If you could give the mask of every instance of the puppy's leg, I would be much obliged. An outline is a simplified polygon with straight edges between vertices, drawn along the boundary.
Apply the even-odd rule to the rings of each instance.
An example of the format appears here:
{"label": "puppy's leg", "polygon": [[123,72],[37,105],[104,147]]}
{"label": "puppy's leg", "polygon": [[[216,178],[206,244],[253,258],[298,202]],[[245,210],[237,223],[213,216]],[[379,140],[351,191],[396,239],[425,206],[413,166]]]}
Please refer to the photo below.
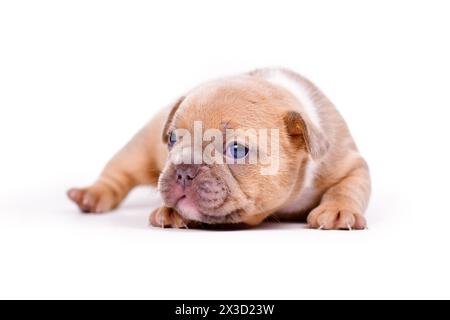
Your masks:
{"label": "puppy's leg", "polygon": [[128,194],[135,186],[146,184],[156,184],[160,172],[158,164],[162,162],[159,158],[164,156],[164,150],[161,146],[158,124],[152,121],[133,138],[107,165],[96,182],[92,185],[86,188],[74,188],[68,191],[68,197],[79,206],[80,210],[86,213],[100,213],[109,211],[117,207]]}
{"label": "puppy's leg", "polygon": [[351,171],[325,192],[318,207],[311,211],[307,219],[308,225],[313,228],[326,229],[326,230],[335,229],[343,229],[347,230],[358,229],[366,229],[366,221],[363,214],[367,206],[370,194],[370,177],[367,165],[363,159],[359,159]]}
{"label": "puppy's leg", "polygon": [[188,228],[187,222],[179,215],[177,211],[171,208],[164,206],[160,207],[162,208],[158,208],[153,211],[150,217],[150,223],[152,226],[164,228],[166,227],[173,228]]}

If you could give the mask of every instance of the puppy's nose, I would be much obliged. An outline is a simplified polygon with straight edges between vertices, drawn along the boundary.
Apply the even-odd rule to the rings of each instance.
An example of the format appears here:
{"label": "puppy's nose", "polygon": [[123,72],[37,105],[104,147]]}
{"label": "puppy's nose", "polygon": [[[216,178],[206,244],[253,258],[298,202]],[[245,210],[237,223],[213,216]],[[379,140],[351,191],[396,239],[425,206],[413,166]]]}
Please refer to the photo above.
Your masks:
{"label": "puppy's nose", "polygon": [[197,165],[178,165],[176,169],[177,183],[183,186],[190,186],[198,174],[199,170],[199,166]]}

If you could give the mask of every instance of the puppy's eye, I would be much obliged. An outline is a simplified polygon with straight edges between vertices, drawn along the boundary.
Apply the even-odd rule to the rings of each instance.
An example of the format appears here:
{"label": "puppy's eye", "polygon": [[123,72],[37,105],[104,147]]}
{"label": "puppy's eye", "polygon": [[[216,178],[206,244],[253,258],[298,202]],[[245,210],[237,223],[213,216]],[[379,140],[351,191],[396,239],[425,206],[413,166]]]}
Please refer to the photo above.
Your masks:
{"label": "puppy's eye", "polygon": [[227,151],[230,157],[234,158],[235,159],[241,159],[245,158],[248,154],[249,152],[249,148],[244,145],[240,144],[236,142],[232,142],[228,147],[228,149]]}
{"label": "puppy's eye", "polygon": [[168,143],[169,147],[171,147],[176,144],[177,140],[177,136],[176,136],[175,132],[170,132],[169,134]]}

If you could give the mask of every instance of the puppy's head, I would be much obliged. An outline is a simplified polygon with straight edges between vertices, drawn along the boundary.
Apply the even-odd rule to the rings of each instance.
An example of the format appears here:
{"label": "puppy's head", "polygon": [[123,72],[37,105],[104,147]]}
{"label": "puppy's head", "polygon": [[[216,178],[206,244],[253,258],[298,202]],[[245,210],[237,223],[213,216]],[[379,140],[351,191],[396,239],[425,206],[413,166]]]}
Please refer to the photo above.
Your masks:
{"label": "puppy's head", "polygon": [[163,133],[163,140],[169,149],[169,158],[159,180],[159,189],[166,205],[174,208],[186,219],[211,224],[238,223],[257,224],[285,204],[294,189],[301,185],[302,172],[309,157],[318,158],[325,152],[326,146],[321,135],[305,116],[295,111],[295,98],[287,92],[273,86],[267,82],[248,76],[234,78],[212,82],[199,87],[177,102],[170,112]]}

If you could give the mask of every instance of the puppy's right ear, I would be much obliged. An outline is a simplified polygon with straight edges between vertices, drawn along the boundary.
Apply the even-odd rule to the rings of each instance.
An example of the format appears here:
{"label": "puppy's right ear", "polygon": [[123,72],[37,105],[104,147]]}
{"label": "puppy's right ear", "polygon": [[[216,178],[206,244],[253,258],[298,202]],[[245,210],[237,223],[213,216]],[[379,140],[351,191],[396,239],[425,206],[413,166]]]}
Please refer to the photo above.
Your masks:
{"label": "puppy's right ear", "polygon": [[170,112],[166,120],[162,134],[162,139],[164,143],[168,143],[168,141],[169,129],[175,115],[179,107],[184,100],[186,98],[183,96],[177,100],[171,107],[171,108]]}

